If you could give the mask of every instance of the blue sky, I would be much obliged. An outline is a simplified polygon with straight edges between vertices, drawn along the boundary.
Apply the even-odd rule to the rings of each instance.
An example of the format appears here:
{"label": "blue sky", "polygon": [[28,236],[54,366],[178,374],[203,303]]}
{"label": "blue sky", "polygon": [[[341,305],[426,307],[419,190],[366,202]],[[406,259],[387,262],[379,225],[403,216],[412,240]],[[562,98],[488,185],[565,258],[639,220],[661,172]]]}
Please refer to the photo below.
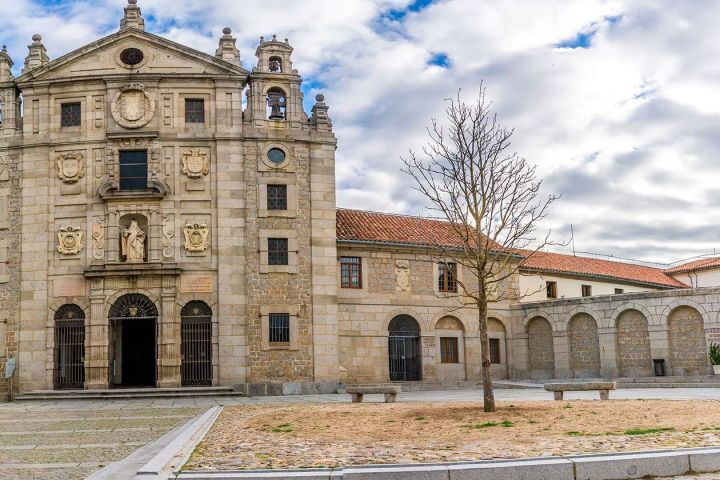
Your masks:
{"label": "blue sky", "polygon": [[[149,31],[212,54],[224,26],[232,27],[245,67],[252,68],[259,35],[288,37],[295,50],[292,61],[303,77],[306,108],[320,90],[325,94],[338,139],[337,176],[339,206],[405,213],[424,213],[424,200],[411,190],[410,180],[400,172],[402,154],[422,146],[430,117],[442,117],[444,100],[461,90],[471,99],[483,79],[502,122],[517,130],[512,148],[538,166],[547,193],[562,194],[544,225],[559,239],[567,239],[573,223],[577,249],[650,260],[676,260],[720,248],[720,194],[715,179],[720,176],[720,87],[720,31],[713,20],[720,17],[720,6],[717,2],[653,0],[324,0],[139,0]],[[117,30],[125,0],[12,0],[0,20],[0,43],[7,45],[19,73],[32,34],[40,33],[52,59]]]}

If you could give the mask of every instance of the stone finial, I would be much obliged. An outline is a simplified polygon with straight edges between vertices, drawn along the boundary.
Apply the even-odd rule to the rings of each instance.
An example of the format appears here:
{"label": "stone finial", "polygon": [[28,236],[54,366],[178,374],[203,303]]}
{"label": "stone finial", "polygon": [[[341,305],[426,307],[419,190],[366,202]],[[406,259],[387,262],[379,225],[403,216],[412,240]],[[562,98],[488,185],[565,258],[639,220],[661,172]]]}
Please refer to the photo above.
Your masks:
{"label": "stone finial", "polygon": [[223,35],[220,39],[218,48],[216,52],[215,56],[225,61],[241,67],[242,66],[239,52],[236,46],[236,39],[231,35],[232,31],[228,26],[223,29]]}
{"label": "stone finial", "polygon": [[23,74],[33,69],[44,65],[48,63],[49,59],[46,48],[44,46],[41,35],[37,34],[32,36],[33,42],[28,47],[29,51],[28,55],[25,59],[24,66],[22,70]]}
{"label": "stone finial", "polygon": [[7,48],[4,44],[0,53],[0,82],[8,81],[13,78],[12,74],[11,69],[14,64],[8,53]]}
{"label": "stone finial", "polygon": [[141,9],[137,5],[137,0],[128,0],[128,5],[124,9],[124,16],[120,23],[120,29],[133,28],[145,31],[145,26],[144,20],[141,15]]}
{"label": "stone finial", "polygon": [[310,123],[316,125],[320,126],[324,126],[328,129],[332,128],[332,123],[330,118],[328,114],[329,107],[324,103],[325,98],[323,94],[317,94],[315,98],[316,102],[312,108],[312,115],[310,119]]}

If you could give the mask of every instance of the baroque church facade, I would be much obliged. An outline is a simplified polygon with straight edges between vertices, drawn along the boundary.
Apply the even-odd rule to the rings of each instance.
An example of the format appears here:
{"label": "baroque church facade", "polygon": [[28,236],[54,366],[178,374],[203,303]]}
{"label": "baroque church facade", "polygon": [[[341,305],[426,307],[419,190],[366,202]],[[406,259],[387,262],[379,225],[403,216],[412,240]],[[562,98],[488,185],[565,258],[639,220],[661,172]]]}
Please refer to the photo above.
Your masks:
{"label": "baroque church facade", "polygon": [[[261,38],[251,70],[244,68],[231,29],[225,28],[213,56],[148,33],[137,0],[127,1],[119,31],[50,62],[40,34],[33,36],[20,76],[12,76],[13,60],[4,48],[0,55],[0,374],[13,358],[15,386],[22,392],[47,389],[102,389],[127,386],[165,387],[230,386],[255,394],[333,391],[339,384],[396,381],[463,382],[481,379],[477,312],[459,306],[456,280],[466,275],[460,266],[433,262],[427,246],[448,235],[448,225],[436,220],[335,208],[335,138],[323,95],[317,95],[310,114],[304,112],[300,73],[292,67],[292,48],[287,40]],[[718,335],[719,282],[701,287],[685,280],[686,270],[668,272],[648,267],[550,254],[530,258],[512,284],[513,289],[537,292],[527,299],[493,305],[489,322],[490,352],[495,378],[609,377],[651,375],[652,360],[662,359],[673,374],[707,374],[706,346]],[[8,389],[4,374],[0,388]]]}

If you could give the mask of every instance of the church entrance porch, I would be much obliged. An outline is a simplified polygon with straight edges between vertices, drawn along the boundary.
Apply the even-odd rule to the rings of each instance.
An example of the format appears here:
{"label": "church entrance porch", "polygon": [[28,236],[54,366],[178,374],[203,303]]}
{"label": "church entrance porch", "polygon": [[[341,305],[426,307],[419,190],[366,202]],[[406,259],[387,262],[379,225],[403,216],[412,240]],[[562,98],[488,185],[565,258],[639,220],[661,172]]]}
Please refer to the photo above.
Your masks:
{"label": "church entrance porch", "polygon": [[155,387],[157,383],[157,329],[158,311],[153,302],[144,295],[136,294],[129,294],[121,297],[111,306],[109,318],[111,330],[110,358],[111,384],[117,387]]}

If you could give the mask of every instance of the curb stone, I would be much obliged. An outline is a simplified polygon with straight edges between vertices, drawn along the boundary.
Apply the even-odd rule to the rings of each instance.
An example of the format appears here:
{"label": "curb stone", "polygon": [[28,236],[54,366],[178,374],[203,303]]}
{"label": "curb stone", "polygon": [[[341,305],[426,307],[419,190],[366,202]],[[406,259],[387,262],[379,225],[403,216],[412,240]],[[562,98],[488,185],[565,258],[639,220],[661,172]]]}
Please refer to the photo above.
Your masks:
{"label": "curb stone", "polygon": [[707,447],[694,449],[681,449],[594,455],[585,455],[508,460],[435,464],[350,466],[334,469],[199,471],[175,472],[176,480],[250,480],[279,479],[306,480],[624,480],[663,476],[681,475],[692,472],[709,472],[720,471],[720,447]]}

